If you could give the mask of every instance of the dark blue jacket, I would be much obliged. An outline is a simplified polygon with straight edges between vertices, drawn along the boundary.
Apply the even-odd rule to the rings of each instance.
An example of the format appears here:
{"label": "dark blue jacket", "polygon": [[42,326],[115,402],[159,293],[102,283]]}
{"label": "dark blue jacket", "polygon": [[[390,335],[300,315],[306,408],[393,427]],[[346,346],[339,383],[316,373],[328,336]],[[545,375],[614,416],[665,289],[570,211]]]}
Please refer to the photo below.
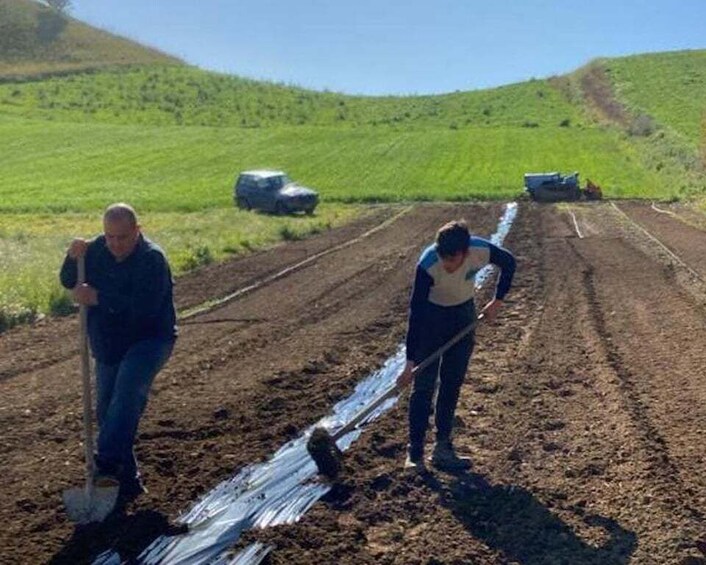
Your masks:
{"label": "dark blue jacket", "polygon": [[[170,269],[165,255],[159,246],[140,235],[134,251],[119,263],[108,250],[104,236],[100,236],[89,243],[86,255],[86,283],[98,291],[98,305],[88,308],[88,332],[93,355],[98,361],[109,364],[117,364],[130,347],[139,341],[152,338],[170,340],[177,336],[176,317],[173,301],[173,283]],[[70,289],[77,284],[77,262],[67,256],[61,268],[60,278],[63,286]]]}

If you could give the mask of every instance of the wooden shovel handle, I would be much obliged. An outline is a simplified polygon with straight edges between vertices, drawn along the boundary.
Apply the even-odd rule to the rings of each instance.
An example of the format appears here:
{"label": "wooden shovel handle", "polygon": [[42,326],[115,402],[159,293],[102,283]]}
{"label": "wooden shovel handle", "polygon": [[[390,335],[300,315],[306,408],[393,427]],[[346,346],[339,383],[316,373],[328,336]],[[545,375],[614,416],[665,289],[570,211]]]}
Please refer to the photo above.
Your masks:
{"label": "wooden shovel handle", "polygon": [[[81,361],[82,387],[84,436],[84,454],[86,462],[86,491],[92,492],[93,486],[94,466],[93,449],[94,441],[92,400],[91,377],[87,331],[87,322],[88,306],[81,304],[79,308],[79,345]],[[81,255],[77,261],[77,286],[86,282],[85,256]]]}

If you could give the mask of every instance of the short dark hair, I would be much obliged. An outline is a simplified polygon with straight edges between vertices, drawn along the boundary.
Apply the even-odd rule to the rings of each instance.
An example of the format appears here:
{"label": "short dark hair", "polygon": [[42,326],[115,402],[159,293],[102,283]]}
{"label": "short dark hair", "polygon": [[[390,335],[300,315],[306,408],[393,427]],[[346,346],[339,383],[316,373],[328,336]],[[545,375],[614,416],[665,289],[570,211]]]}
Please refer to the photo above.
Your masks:
{"label": "short dark hair", "polygon": [[438,230],[436,238],[436,244],[437,252],[441,258],[446,258],[451,257],[467,249],[469,245],[470,234],[465,220],[458,220],[447,223]]}

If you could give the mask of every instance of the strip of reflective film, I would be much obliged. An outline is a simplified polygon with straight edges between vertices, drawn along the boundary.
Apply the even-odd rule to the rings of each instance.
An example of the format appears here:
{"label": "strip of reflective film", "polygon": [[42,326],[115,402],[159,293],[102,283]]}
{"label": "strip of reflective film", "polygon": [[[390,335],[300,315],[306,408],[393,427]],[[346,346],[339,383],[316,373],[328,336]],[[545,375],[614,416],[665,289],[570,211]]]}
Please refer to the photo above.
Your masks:
{"label": "strip of reflective film", "polygon": [[[244,467],[236,476],[221,483],[208,493],[189,511],[177,519],[177,523],[188,524],[188,533],[177,536],[163,536],[155,540],[138,558],[139,562],[147,564],[194,565],[203,563],[225,565],[257,565],[274,548],[258,543],[252,544],[234,556],[228,552],[238,541],[242,533],[247,530],[297,522],[309,508],[330,490],[330,485],[317,481],[317,467],[307,450],[306,444],[314,428],[323,427],[333,434],[381,396],[393,388],[406,360],[404,345],[399,345],[394,355],[387,360],[382,367],[357,385],[352,395],[336,404],[332,413],[307,429],[302,436],[285,444],[268,461]],[[398,399],[393,397],[372,413],[354,430],[337,441],[338,446],[343,452],[358,438],[365,425],[390,409]],[[501,246],[517,215],[517,203],[508,203],[491,240]],[[116,565],[122,562],[116,553],[107,552],[94,561],[94,565]],[[476,275],[476,285],[479,289],[492,274],[494,268],[487,266]]]}

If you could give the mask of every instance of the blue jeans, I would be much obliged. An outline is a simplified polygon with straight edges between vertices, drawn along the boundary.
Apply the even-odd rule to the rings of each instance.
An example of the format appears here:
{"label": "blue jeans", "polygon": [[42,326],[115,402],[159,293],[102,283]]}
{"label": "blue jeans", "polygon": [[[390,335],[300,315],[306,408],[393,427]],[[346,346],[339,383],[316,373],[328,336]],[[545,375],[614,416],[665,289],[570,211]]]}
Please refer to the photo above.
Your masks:
{"label": "blue jeans", "polygon": [[[473,331],[444,353],[442,357],[415,375],[409,406],[409,435],[410,453],[419,456],[422,452],[432,406],[432,401],[438,380],[438,391],[435,410],[436,436],[438,441],[450,440],[453,428],[455,413],[461,387],[464,381],[475,342]],[[421,353],[426,357],[442,346],[476,318],[473,300],[458,306],[450,307],[428,306],[423,327]]]}
{"label": "blue jeans", "polygon": [[99,473],[116,476],[122,482],[126,482],[139,480],[139,472],[133,449],[134,442],[140,419],[147,403],[150,388],[155,376],[170,357],[175,343],[174,339],[146,339],[133,344],[117,364],[108,364],[96,361],[97,403],[96,409],[99,428],[97,443],[96,465]]}

